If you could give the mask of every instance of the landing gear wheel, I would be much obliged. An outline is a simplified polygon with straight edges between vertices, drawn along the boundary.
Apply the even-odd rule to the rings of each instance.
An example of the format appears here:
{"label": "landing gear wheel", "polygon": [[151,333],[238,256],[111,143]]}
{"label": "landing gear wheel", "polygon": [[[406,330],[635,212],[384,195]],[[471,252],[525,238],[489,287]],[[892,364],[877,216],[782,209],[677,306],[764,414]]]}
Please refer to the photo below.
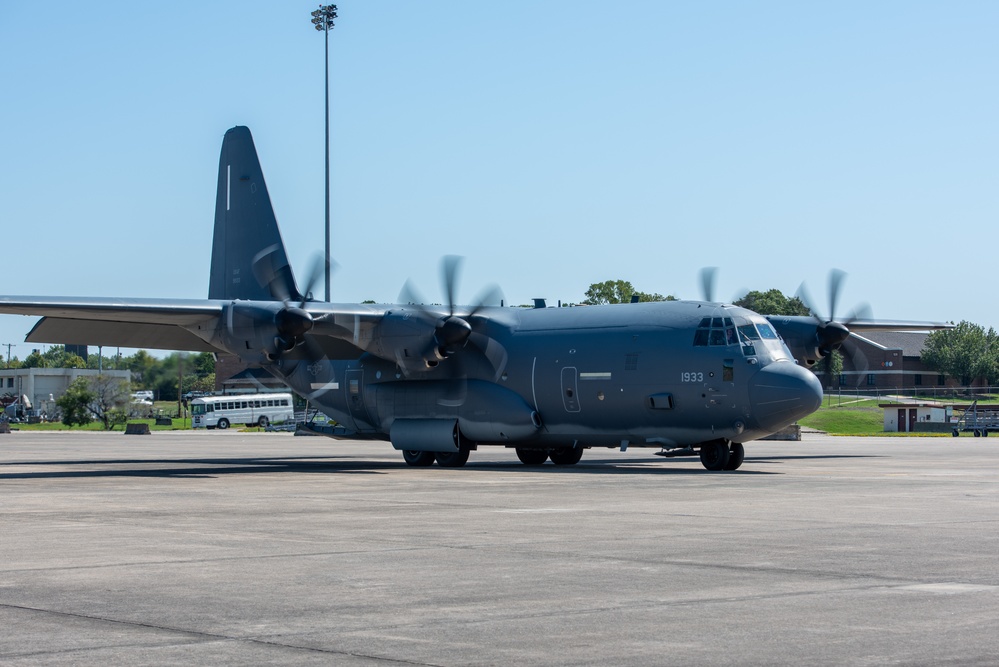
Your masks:
{"label": "landing gear wheel", "polygon": [[580,460],[583,453],[583,447],[576,447],[572,448],[560,449],[553,450],[549,453],[549,457],[555,465],[563,466],[566,465],[576,465]]}
{"label": "landing gear wheel", "polygon": [[431,466],[434,462],[436,458],[434,452],[408,450],[404,450],[403,453],[404,459],[408,465],[416,467],[422,467]]}
{"label": "landing gear wheel", "polygon": [[222,430],[229,429],[230,423],[227,419],[223,418],[218,420],[217,427],[218,429]]}
{"label": "landing gear wheel", "polygon": [[434,455],[439,466],[449,468],[457,468],[465,465],[469,457],[469,450],[461,450],[457,452],[439,452]]}
{"label": "landing gear wheel", "polygon": [[257,425],[262,428],[267,428],[269,424],[269,419],[265,416],[261,416],[258,420]]}
{"label": "landing gear wheel", "polygon": [[548,452],[544,450],[535,450],[520,448],[516,448],[516,452],[519,459],[524,465],[542,465],[548,458]]}
{"label": "landing gear wheel", "polygon": [[745,451],[743,444],[739,443],[732,443],[730,446],[729,460],[723,469],[733,471],[738,469],[744,461]]}
{"label": "landing gear wheel", "polygon": [[717,440],[701,444],[700,452],[700,459],[703,466],[710,471],[720,471],[725,469],[730,457],[729,444],[723,440]]}

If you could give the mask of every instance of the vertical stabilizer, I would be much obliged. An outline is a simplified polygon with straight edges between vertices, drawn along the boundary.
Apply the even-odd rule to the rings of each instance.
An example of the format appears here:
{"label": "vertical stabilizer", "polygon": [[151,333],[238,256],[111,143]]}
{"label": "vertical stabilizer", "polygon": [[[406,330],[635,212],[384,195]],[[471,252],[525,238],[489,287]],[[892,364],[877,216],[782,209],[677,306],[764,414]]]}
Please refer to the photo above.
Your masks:
{"label": "vertical stabilizer", "polygon": [[298,293],[277,224],[251,134],[247,127],[237,126],[227,131],[223,141],[220,160],[210,280],[208,299],[228,299],[265,300],[298,299]]}

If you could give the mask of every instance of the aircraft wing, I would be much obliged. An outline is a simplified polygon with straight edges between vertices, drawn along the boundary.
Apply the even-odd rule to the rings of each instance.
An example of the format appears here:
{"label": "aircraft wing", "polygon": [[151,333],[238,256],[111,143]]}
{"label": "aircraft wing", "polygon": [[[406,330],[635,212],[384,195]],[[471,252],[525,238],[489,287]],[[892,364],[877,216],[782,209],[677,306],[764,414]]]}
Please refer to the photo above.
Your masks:
{"label": "aircraft wing", "polygon": [[26,337],[27,342],[66,344],[78,344],[193,351],[219,351],[190,331],[201,326],[214,329],[226,302],[205,300],[145,299],[120,298],[1,296],[0,301],[0,313],[42,316]]}
{"label": "aircraft wing", "polygon": [[[206,338],[220,342],[210,333],[231,323],[227,318],[227,307],[233,304],[266,309],[268,325],[261,328],[263,338],[271,339],[269,319],[281,302],[250,301],[75,297],[0,296],[0,314],[15,314],[41,317],[26,336],[26,342],[193,351],[226,352],[227,348],[214,346],[193,332],[206,330]],[[372,330],[384,316],[385,308],[366,305],[309,302],[308,310],[320,323],[312,333],[323,352],[330,358],[356,358],[363,352]]]}
{"label": "aircraft wing", "polygon": [[[844,322],[850,331],[886,332],[899,331],[932,331],[953,328],[953,324],[947,323],[923,321],[859,319],[852,319]],[[765,315],[767,319],[777,326],[790,324],[792,325],[815,326],[817,319],[811,316],[799,316]]]}
{"label": "aircraft wing", "polygon": [[847,325],[851,331],[885,332],[904,331],[933,331],[945,329],[950,329],[955,326],[951,323],[929,322],[921,322],[898,320],[850,320]]}

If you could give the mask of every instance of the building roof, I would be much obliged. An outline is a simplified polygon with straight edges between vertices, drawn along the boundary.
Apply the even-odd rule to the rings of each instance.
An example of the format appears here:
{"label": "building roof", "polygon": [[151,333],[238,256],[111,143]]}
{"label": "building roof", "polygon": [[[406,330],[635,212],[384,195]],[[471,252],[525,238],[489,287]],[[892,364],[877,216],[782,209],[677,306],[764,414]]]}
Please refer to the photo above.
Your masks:
{"label": "building roof", "polygon": [[853,334],[862,341],[868,342],[879,348],[891,350],[901,349],[903,356],[920,357],[929,332],[918,332],[906,331],[904,332],[866,332],[862,335]]}

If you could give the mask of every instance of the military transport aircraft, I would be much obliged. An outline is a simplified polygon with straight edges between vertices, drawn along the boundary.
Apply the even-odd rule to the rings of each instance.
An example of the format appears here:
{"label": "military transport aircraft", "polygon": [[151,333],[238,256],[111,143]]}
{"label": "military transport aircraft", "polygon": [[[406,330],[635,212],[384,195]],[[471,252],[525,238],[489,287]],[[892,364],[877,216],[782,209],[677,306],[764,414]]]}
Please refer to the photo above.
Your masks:
{"label": "military transport aircraft", "polygon": [[26,337],[29,342],[96,345],[229,353],[271,372],[337,422],[334,437],[389,440],[411,466],[462,467],[473,449],[488,445],[513,447],[523,464],[576,464],[587,447],[656,447],[663,456],[698,455],[707,470],[735,470],[743,463],[745,442],[772,434],[819,408],[823,392],[816,375],[805,367],[837,350],[851,334],[846,323],[811,317],[768,318],[745,309],[709,300],[534,309],[487,306],[488,295],[471,307],[454,304],[458,259],[445,257],[443,267],[446,306],[340,304],[312,301],[308,288],[300,291],[289,265],[250,132],[245,126],[228,130],[221,150],[208,300],[33,297],[0,296],[0,313],[43,316]]}

